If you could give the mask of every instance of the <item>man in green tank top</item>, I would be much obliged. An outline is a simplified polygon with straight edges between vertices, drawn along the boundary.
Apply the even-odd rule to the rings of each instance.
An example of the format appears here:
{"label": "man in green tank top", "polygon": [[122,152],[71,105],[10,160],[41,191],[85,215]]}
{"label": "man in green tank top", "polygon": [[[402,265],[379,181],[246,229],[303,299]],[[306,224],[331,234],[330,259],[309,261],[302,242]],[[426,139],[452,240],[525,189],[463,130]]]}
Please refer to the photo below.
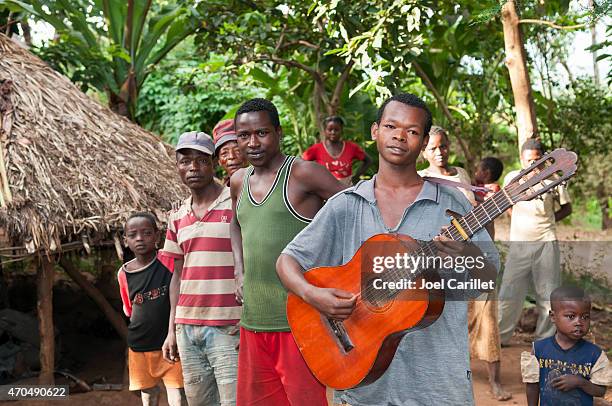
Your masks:
{"label": "man in green tank top", "polygon": [[240,343],[237,405],[327,405],[325,389],[313,376],[302,358],[290,332],[286,316],[286,304],[287,294],[275,271],[276,262],[282,250],[311,220],[326,200],[344,188],[323,166],[284,155],[280,149],[282,131],[277,110],[269,100],[253,99],[244,103],[236,113],[235,126],[239,148],[251,165],[232,174],[230,184],[234,215],[231,225],[231,236],[237,286],[236,297],[243,302]]}

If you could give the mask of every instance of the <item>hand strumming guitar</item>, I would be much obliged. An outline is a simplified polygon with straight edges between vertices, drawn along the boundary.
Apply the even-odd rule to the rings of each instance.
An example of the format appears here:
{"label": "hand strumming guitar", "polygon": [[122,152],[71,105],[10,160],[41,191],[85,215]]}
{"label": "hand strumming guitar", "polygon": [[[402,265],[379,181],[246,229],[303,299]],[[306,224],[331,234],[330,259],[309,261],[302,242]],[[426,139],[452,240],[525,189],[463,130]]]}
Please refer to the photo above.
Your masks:
{"label": "hand strumming guitar", "polygon": [[331,288],[320,288],[311,285],[310,289],[307,289],[304,296],[304,300],[309,304],[316,308],[327,317],[339,320],[347,319],[353,311],[356,303],[357,295],[339,289]]}

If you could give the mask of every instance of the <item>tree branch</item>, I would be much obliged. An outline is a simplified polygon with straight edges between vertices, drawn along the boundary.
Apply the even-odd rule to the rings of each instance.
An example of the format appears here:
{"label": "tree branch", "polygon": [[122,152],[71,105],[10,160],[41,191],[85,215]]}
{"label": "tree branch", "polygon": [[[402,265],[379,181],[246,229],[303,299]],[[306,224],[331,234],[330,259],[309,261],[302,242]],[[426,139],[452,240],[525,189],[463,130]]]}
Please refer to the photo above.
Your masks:
{"label": "tree branch", "polygon": [[303,70],[308,73],[312,76],[314,80],[322,86],[324,86],[324,79],[321,74],[314,69],[301,63],[291,60],[287,60],[271,56],[263,55],[253,59],[254,62],[268,61],[284,66],[297,68]]}
{"label": "tree branch", "polygon": [[284,40],[285,36],[286,24],[284,24],[281,30],[281,31],[277,45],[275,47],[273,55],[274,54],[275,56],[278,51],[283,45]]}
{"label": "tree branch", "polygon": [[293,46],[297,45],[301,45],[310,48],[314,50],[319,50],[320,48],[319,46],[308,41],[304,40],[297,40],[295,41],[291,41],[284,44],[280,47],[284,49]]}
{"label": "tree branch", "polygon": [[344,68],[336,84],[330,103],[328,110],[331,115],[336,114],[340,101],[345,84],[350,74],[351,70],[354,65],[354,61],[352,59]]}
{"label": "tree branch", "polygon": [[[418,76],[422,79],[426,86],[433,94],[439,106],[453,128],[453,136],[457,139],[464,154],[470,165],[472,165],[472,156],[467,146],[459,135],[460,131],[460,127],[452,115],[447,105],[425,72],[415,59],[410,63],[412,63]],[[471,167],[470,168],[471,173]]]}
{"label": "tree branch", "polygon": [[519,24],[523,24],[528,23],[533,24],[546,25],[551,27],[552,28],[563,30],[570,30],[582,28],[588,28],[587,24],[580,24],[568,26],[562,26],[549,21],[538,19],[521,19],[520,21],[519,19]]}

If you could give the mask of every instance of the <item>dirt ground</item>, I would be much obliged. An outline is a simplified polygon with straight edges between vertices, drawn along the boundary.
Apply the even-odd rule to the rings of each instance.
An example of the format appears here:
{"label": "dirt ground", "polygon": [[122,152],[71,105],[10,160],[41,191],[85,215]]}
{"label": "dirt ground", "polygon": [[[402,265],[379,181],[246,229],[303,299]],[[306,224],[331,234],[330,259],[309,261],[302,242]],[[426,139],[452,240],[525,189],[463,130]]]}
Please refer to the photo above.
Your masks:
{"label": "dirt ground", "polygon": [[[125,348],[122,342],[116,338],[112,339],[107,337],[94,338],[90,336],[75,335],[61,338],[64,358],[72,361],[65,367],[87,383],[121,383],[123,379],[123,356]],[[522,351],[529,351],[533,337],[531,333],[519,331],[515,334],[509,347],[502,348],[502,382],[506,390],[512,393],[513,398],[505,403],[494,400],[490,397],[486,366],[484,362],[476,360],[472,361],[474,395],[477,406],[520,405],[526,405],[524,386],[521,382],[520,367],[520,355]],[[0,402],[15,405],[38,406],[48,404],[57,405],[136,406],[142,404],[137,394],[125,390],[121,391],[96,391],[85,393],[72,393],[68,401],[28,401]],[[612,348],[612,303],[608,300],[593,311],[591,330],[588,339],[610,352]],[[561,226],[558,231],[560,240],[604,241],[612,241],[612,233],[609,229],[608,233],[581,231],[574,228]],[[497,239],[506,240],[509,232],[507,218],[496,224]],[[35,384],[35,377],[15,383],[28,384]],[[612,406],[612,404],[599,401],[596,405]],[[612,391],[608,390],[607,399],[612,402]],[[57,384],[67,384],[67,381],[58,380]],[[167,404],[163,395],[161,405]]]}
{"label": "dirt ground", "polygon": [[[494,400],[490,397],[486,365],[483,361],[473,360],[472,364],[474,393],[476,406],[526,405],[526,400],[524,386],[521,382],[520,365],[519,361],[521,352],[530,350],[530,344],[533,339],[532,334],[517,331],[514,336],[509,347],[502,348],[502,382],[506,390],[512,393],[513,399],[503,402]],[[110,342],[101,340],[90,342],[89,352],[81,355],[90,361],[81,365],[82,372],[78,376],[88,382],[103,380],[110,383],[121,383],[123,375],[123,366],[116,354],[120,354],[122,350],[122,344],[117,339]],[[71,394],[67,401],[16,401],[9,404],[29,406],[40,406],[46,404],[72,406],[88,405],[105,406],[137,406],[141,404],[138,396],[133,392],[125,391],[99,391]],[[594,311],[592,329],[587,339],[609,350],[612,346],[612,314],[605,311]],[[18,382],[22,384],[35,384],[35,378]],[[599,406],[612,406],[612,403],[598,402]],[[612,393],[608,391],[608,399],[612,400]],[[58,381],[57,384],[67,384],[67,381]],[[163,396],[161,405],[167,404]]]}

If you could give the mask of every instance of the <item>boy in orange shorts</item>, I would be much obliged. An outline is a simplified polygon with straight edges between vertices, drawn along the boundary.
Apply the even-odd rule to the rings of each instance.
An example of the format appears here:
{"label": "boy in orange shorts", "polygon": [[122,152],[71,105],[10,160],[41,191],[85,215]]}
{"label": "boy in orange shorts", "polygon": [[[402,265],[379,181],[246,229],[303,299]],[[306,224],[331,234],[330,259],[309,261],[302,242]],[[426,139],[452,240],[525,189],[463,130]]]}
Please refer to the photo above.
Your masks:
{"label": "boy in orange shorts", "polygon": [[157,258],[157,245],[160,235],[154,215],[148,213],[135,213],[130,216],[126,222],[124,230],[124,238],[126,245],[135,253],[135,258],[122,266],[118,272],[118,277],[124,313],[130,318],[127,340],[129,351],[129,390],[140,390],[143,406],[153,406],[158,404],[159,390],[158,383],[163,380],[167,393],[169,406],[180,406],[184,400],[182,371],[180,362],[171,363],[163,359],[161,348],[167,335],[170,304],[168,292],[172,274]]}

